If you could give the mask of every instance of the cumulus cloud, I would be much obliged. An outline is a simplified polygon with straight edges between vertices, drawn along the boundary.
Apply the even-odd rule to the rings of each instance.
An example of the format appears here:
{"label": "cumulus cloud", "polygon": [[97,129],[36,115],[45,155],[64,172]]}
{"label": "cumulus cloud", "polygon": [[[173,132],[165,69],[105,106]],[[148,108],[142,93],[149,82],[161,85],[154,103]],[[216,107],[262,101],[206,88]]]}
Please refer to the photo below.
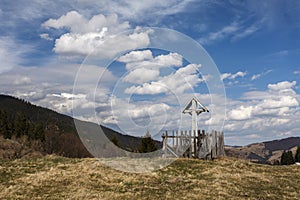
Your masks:
{"label": "cumulus cloud", "polygon": [[80,55],[84,56],[87,55],[93,55],[99,58],[110,58],[123,51],[129,50],[130,49],[134,49],[147,46],[149,42],[148,32],[135,32],[127,36],[125,35],[120,35],[113,37],[107,38],[104,33],[106,29],[103,29],[103,31],[99,33],[93,33],[77,34],[67,33],[63,35],[58,39],[56,39],[55,44],[54,51],[65,56]]}
{"label": "cumulus cloud", "polygon": [[241,106],[237,108],[230,111],[228,114],[229,119],[234,120],[243,120],[248,119],[252,117],[252,108],[251,106],[247,107]]}
{"label": "cumulus cloud", "polygon": [[282,81],[284,82],[280,82],[275,84],[268,84],[268,87],[270,90],[279,91],[290,89],[296,85],[296,81],[288,82],[290,81]]}
{"label": "cumulus cloud", "polygon": [[295,97],[287,96],[283,96],[277,99],[265,99],[260,102],[259,102],[254,105],[249,105],[245,106],[243,105],[237,108],[233,109],[228,112],[228,116],[229,120],[245,120],[253,118],[251,117],[262,116],[271,116],[276,117],[283,116],[289,112],[290,110],[289,108],[295,107],[299,105],[298,101]]}
{"label": "cumulus cloud", "polygon": [[291,96],[281,96],[280,98],[276,99],[267,99],[263,101],[260,105],[262,108],[269,109],[275,108],[288,107],[294,107],[299,105],[299,104],[296,98]]}
{"label": "cumulus cloud", "polygon": [[176,53],[171,53],[164,55],[160,55],[153,57],[151,50],[146,50],[142,51],[132,51],[120,57],[118,61],[126,64],[125,66],[128,73],[121,81],[132,83],[136,83],[141,84],[146,83],[149,81],[154,81],[160,79],[160,69],[170,67],[177,67],[182,65],[182,56]]}
{"label": "cumulus cloud", "polygon": [[152,80],[157,80],[155,79],[159,78],[160,73],[159,70],[155,69],[151,69],[143,67],[135,69],[131,71],[121,80],[123,81],[131,83],[137,83],[141,84]]}
{"label": "cumulus cloud", "polygon": [[127,29],[130,28],[129,22],[127,21],[120,23],[117,15],[115,14],[110,15],[106,16],[99,14],[94,16],[90,19],[87,19],[76,11],[71,11],[57,19],[50,19],[43,23],[42,26],[46,28],[53,28],[57,29],[66,28],[70,30],[70,32],[75,33],[80,33],[78,34],[93,32],[100,32],[105,27],[107,28],[107,32],[111,34],[113,34],[118,33]]}
{"label": "cumulus cloud", "polygon": [[127,21],[121,23],[116,14],[105,16],[101,14],[93,16],[92,18],[88,19],[76,11],[71,11],[57,19],[49,19],[41,25],[46,28],[62,29],[66,29],[70,32],[65,33],[55,40],[55,44],[54,51],[59,54],[66,56],[79,55],[83,56],[88,55],[96,55],[102,58],[110,58],[123,51],[144,47],[145,47],[150,43],[148,35],[151,31],[141,31],[140,28],[136,28],[132,33],[125,34],[118,34],[130,28],[129,22]]}
{"label": "cumulus cloud", "polygon": [[[253,91],[244,93],[241,101],[228,99],[228,104],[227,121],[224,128],[228,135],[237,132],[241,135],[239,137],[235,136],[235,138],[240,138],[240,140],[245,140],[245,142],[250,143],[249,137],[253,134],[260,136],[255,139],[266,140],[270,138],[281,137],[284,132],[288,131],[290,135],[297,134],[297,129],[300,117],[299,101],[300,101],[299,95],[292,89],[297,83],[294,81],[285,81],[267,85],[269,90],[263,91]],[[229,137],[233,140],[233,137]]]}
{"label": "cumulus cloud", "polygon": [[[182,56],[177,53],[170,53],[166,55],[159,55],[155,57],[150,56],[150,55],[147,49],[146,51],[133,51],[119,58],[118,60],[122,62],[126,61],[126,69],[128,70],[145,66],[152,68],[157,69],[165,67],[177,67],[182,66],[182,60],[183,60]],[[133,60],[138,57],[139,57],[140,60]],[[128,59],[131,58],[131,60]]]}
{"label": "cumulus cloud", "polygon": [[193,86],[194,87],[199,83],[203,81],[199,76],[199,71],[198,71],[201,66],[202,65],[190,64],[186,66],[178,69],[176,72],[166,76],[163,76],[160,80],[142,84],[143,85],[128,87],[130,88],[126,88],[125,93],[130,94],[151,94],[151,95],[163,93],[174,92],[178,94],[182,93],[187,90],[193,90]]}
{"label": "cumulus cloud", "polygon": [[[276,84],[268,84],[269,91],[263,92],[251,92],[250,91],[251,95],[247,94],[244,96],[249,96],[248,103],[243,103],[246,105],[242,105],[237,108],[233,109],[228,112],[228,118],[231,120],[244,120],[252,118],[252,117],[261,115],[282,116],[287,113],[290,109],[289,108],[295,107],[299,106],[299,103],[293,92],[290,95],[282,94],[282,91],[289,89],[295,85],[295,81],[291,82],[286,81],[280,82]],[[259,95],[255,97],[252,95]],[[273,93],[275,89],[276,93]],[[254,101],[252,100],[257,99]],[[243,98],[246,99],[248,98]]]}
{"label": "cumulus cloud", "polygon": [[137,62],[147,60],[152,60],[153,58],[152,52],[149,50],[146,50],[142,51],[132,51],[124,55],[119,58],[118,59],[119,62],[129,63],[133,62]]}

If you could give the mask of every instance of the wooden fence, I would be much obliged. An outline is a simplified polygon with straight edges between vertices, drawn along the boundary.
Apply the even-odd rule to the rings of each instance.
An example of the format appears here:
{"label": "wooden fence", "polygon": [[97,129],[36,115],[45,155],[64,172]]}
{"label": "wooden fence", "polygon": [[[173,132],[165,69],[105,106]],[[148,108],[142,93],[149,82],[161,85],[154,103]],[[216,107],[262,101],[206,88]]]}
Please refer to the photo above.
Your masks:
{"label": "wooden fence", "polygon": [[162,136],[163,146],[163,157],[186,157],[204,159],[212,159],[224,156],[225,155],[224,148],[224,136],[223,132],[212,131],[211,133],[207,133],[203,130],[199,130],[196,132],[188,131],[169,131],[171,132],[166,131]]}

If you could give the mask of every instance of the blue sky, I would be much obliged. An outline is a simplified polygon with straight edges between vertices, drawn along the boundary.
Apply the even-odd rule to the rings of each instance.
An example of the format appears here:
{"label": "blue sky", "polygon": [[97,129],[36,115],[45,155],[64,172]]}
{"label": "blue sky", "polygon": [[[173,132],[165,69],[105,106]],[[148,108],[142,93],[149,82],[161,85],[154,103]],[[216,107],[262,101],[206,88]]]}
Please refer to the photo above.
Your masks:
{"label": "blue sky", "polygon": [[[249,143],[300,135],[299,83],[300,69],[300,1],[222,1],[174,0],[164,1],[150,0],[140,1],[130,0],[110,1],[106,0],[70,1],[55,0],[51,1],[10,1],[2,0],[0,4],[0,75],[1,93],[25,98],[33,103],[50,108],[65,114],[72,115],[74,109],[80,110],[78,117],[85,120],[98,121],[112,127],[117,127],[125,132],[135,135],[148,129],[153,133],[163,129],[176,129],[180,125],[184,128],[189,128],[189,118],[180,114],[181,105],[195,95],[214,112],[199,117],[199,125],[207,129],[225,120],[224,127],[226,144],[243,145]],[[139,27],[156,27],[173,29],[186,35],[201,44],[216,64],[225,87],[227,99],[226,116],[221,117],[223,102],[211,102],[212,97],[218,99],[218,94],[208,94],[206,83],[210,77],[196,73],[201,67],[185,61],[184,57],[170,52],[147,48],[150,33],[139,29]],[[106,69],[87,55],[97,56],[105,60],[112,59],[117,50],[113,47],[124,48],[131,47],[141,60],[120,59]],[[130,40],[130,36],[114,41],[113,45],[103,47],[100,41],[128,30],[136,30],[137,38]],[[185,83],[180,84],[176,73],[181,70],[190,82],[191,88],[185,87]],[[75,78],[78,71],[82,73],[82,84],[74,94],[73,89]],[[101,73],[105,73],[99,86],[95,90],[94,82],[98,80]],[[111,95],[117,82],[119,93],[113,99]],[[96,118],[87,112],[96,107]],[[127,116],[123,116],[124,110],[131,110]],[[155,87],[155,84],[163,85],[166,89]],[[132,130],[133,124],[138,124],[137,130]],[[130,126],[127,125],[128,120],[134,123]],[[112,115],[111,109],[113,109],[117,117]],[[94,44],[100,44],[96,50]],[[135,67],[130,67],[130,63],[134,63]],[[120,108],[118,104],[127,105]],[[75,101],[72,108],[72,97]],[[163,121],[163,125],[158,124]]]}

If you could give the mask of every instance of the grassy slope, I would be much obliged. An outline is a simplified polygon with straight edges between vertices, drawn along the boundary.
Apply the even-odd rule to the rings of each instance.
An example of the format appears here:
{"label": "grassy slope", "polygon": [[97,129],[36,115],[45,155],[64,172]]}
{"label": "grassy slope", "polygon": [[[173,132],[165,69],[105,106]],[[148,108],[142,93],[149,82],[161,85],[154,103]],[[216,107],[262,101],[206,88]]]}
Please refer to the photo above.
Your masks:
{"label": "grassy slope", "polygon": [[0,199],[123,199],[121,200],[130,199],[300,199],[299,186],[300,188],[300,166],[274,166],[260,165],[244,161],[226,158],[213,161],[208,161],[181,159],[161,170],[146,174],[133,174],[117,171],[103,165],[95,159],[73,159],[51,156],[47,156],[40,159],[29,159],[10,161],[0,159]]}

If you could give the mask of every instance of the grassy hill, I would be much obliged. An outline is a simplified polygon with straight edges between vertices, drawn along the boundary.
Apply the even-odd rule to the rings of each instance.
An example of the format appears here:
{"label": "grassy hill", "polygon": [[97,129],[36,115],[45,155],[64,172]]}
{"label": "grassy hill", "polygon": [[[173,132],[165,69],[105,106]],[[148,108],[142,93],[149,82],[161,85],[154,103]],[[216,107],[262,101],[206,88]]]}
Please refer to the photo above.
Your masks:
{"label": "grassy hill", "polygon": [[51,156],[47,156],[39,159],[19,159],[14,161],[0,160],[0,199],[123,199],[228,199],[300,199],[299,187],[300,185],[300,166],[293,165],[287,166],[278,166],[260,165],[246,161],[229,158],[218,159],[213,161],[208,161],[189,159],[179,159],[166,168],[151,173],[143,174],[133,174],[117,171],[103,165],[95,159],[91,158],[75,159]]}

